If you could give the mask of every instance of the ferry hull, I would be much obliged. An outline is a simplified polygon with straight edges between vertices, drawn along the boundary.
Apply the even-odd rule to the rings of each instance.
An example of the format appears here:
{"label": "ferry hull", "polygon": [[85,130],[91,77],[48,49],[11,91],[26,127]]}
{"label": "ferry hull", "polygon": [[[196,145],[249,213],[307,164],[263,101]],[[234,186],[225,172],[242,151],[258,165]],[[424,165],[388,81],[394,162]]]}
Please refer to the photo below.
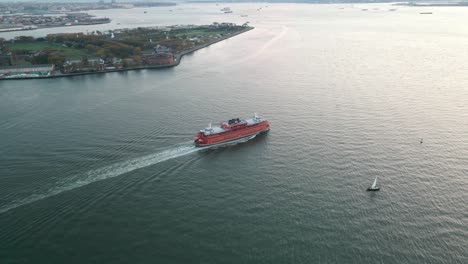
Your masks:
{"label": "ferry hull", "polygon": [[267,131],[270,129],[268,121],[265,121],[260,123],[240,129],[240,130],[226,132],[207,136],[200,133],[196,137],[194,142],[197,147],[213,146],[231,142],[242,139],[248,138]]}

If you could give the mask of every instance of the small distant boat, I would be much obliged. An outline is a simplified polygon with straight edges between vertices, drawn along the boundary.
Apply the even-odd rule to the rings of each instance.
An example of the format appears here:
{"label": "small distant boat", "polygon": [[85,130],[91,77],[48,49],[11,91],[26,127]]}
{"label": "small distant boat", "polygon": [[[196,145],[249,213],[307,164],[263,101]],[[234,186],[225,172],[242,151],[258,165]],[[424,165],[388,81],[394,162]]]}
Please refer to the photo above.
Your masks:
{"label": "small distant boat", "polygon": [[377,177],[376,177],[371,187],[367,188],[367,191],[379,191],[380,189],[381,188],[377,186]]}
{"label": "small distant boat", "polygon": [[362,9],[362,11],[367,11],[369,9]]}
{"label": "small distant boat", "polygon": [[420,14],[434,14],[431,12],[420,12]]}
{"label": "small distant boat", "polygon": [[225,13],[233,13],[233,11],[229,8],[231,7],[225,7],[220,10],[221,11]]}
{"label": "small distant boat", "polygon": [[398,9],[389,9],[389,11],[396,11]]}

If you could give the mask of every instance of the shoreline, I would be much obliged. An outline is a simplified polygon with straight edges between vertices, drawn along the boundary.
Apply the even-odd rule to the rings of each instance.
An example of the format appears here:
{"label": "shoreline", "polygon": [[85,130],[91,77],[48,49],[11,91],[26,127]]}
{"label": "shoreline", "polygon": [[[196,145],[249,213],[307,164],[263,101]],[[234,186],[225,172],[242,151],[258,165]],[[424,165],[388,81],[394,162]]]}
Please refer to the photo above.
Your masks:
{"label": "shoreline", "polygon": [[35,28],[0,28],[0,33],[12,32],[21,31],[31,31],[43,29],[57,28],[70,27],[81,26],[85,26],[100,25],[107,24],[111,23],[111,21],[107,21],[109,22],[89,23],[80,24],[64,25],[44,26],[39,26]]}
{"label": "shoreline", "polygon": [[0,78],[0,81],[11,80],[39,79],[45,79],[76,76],[82,75],[101,74],[116,72],[134,71],[137,70],[152,69],[171,68],[179,65],[184,55],[186,55],[207,47],[214,44],[236,36],[254,29],[254,27],[249,27],[245,29],[228,36],[223,37],[193,48],[188,50],[183,51],[174,55],[175,60],[173,64],[157,65],[147,65],[137,66],[129,68],[119,69],[113,69],[100,71],[86,72],[70,73],[62,74],[62,73],[46,76],[25,77],[9,78]]}

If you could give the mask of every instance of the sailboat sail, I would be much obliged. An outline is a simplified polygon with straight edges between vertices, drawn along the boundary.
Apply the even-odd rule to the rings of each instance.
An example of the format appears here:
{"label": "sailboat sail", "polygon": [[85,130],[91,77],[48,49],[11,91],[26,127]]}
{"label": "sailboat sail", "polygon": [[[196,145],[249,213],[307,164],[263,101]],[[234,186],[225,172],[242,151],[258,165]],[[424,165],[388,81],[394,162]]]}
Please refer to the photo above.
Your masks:
{"label": "sailboat sail", "polygon": [[371,187],[372,189],[376,188],[377,178],[378,177],[376,177]]}

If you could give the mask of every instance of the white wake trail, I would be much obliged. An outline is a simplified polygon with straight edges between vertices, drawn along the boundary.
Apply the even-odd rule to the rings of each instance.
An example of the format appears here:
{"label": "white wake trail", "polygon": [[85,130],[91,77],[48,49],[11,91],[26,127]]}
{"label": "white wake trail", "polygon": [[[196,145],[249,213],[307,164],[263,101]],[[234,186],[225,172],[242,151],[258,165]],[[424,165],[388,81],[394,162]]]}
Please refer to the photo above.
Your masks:
{"label": "white wake trail", "polygon": [[[235,66],[239,64],[242,64],[248,61],[251,61],[262,54],[269,48],[273,45],[278,41],[285,37],[289,30],[289,28],[283,25],[281,28],[281,31],[262,45],[254,50],[255,51],[251,53],[246,55],[239,59],[230,61],[231,62],[224,62],[223,65],[224,67],[229,66]],[[209,70],[212,68],[205,68],[205,70]]]}
{"label": "white wake trail", "polygon": [[0,207],[0,213],[3,213],[15,208],[40,200],[77,188],[99,181],[115,177],[139,169],[165,161],[193,153],[204,148],[198,148],[194,146],[180,146],[149,155],[134,159],[114,164],[94,170],[89,171],[83,174],[79,174],[57,183],[48,191],[41,194],[33,194],[25,198],[14,201],[11,203],[4,206]]}

